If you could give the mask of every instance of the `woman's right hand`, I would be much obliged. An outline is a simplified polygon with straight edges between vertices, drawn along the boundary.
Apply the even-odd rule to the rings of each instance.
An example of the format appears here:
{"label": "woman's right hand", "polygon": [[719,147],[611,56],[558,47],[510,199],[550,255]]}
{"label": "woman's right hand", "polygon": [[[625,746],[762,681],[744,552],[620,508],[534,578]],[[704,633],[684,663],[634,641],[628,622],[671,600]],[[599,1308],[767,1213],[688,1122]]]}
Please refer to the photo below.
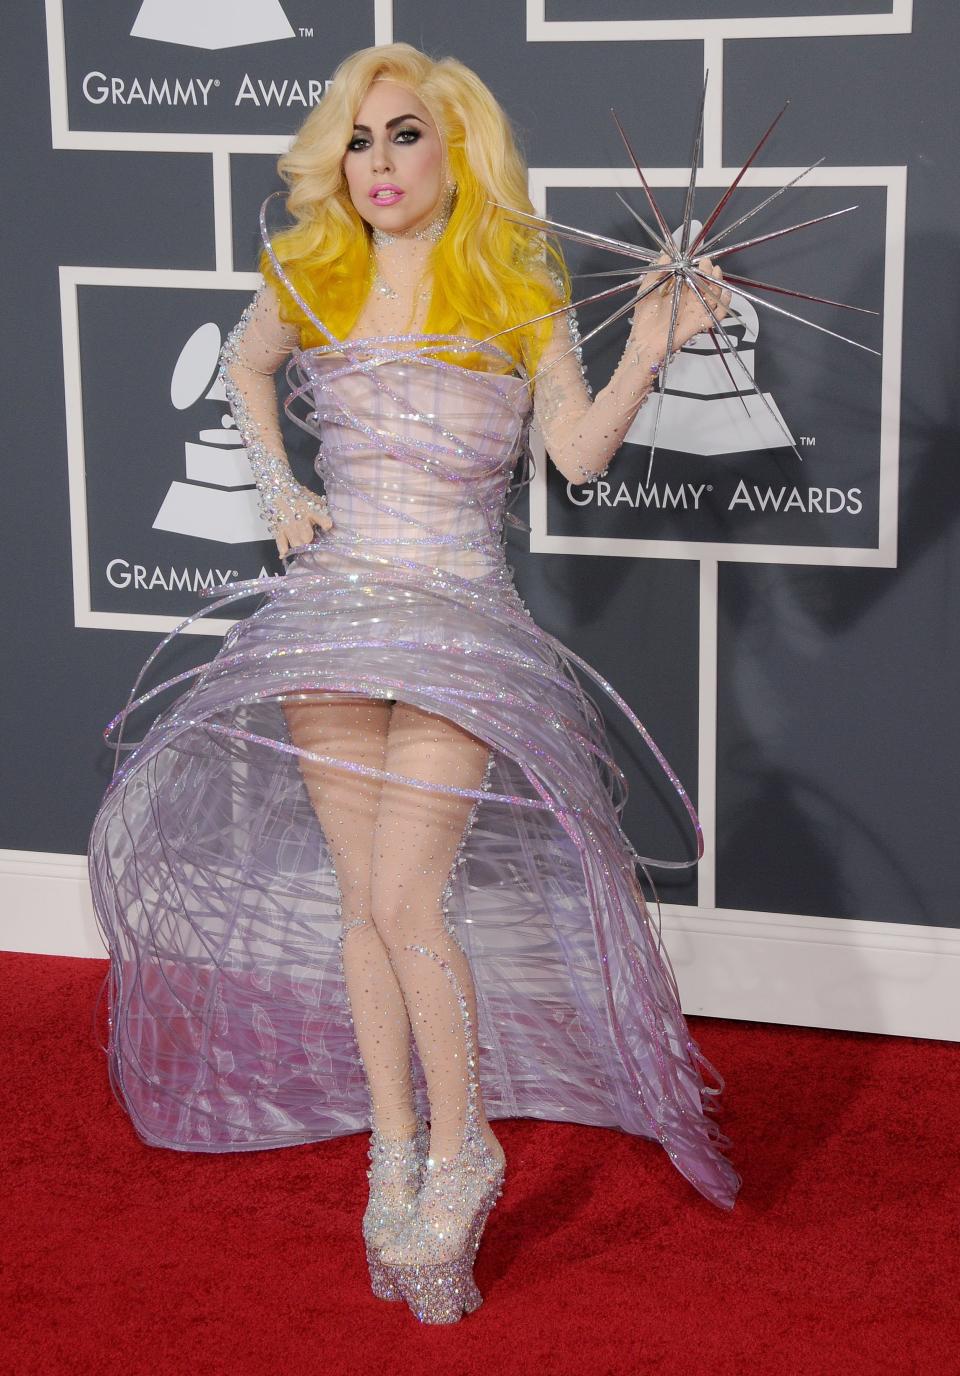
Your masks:
{"label": "woman's right hand", "polygon": [[291,550],[312,544],[316,527],[321,533],[333,528],[333,521],[329,514],[325,497],[318,497],[310,492],[309,497],[311,505],[304,515],[297,517],[292,516],[278,524],[274,533],[280,558],[285,558]]}

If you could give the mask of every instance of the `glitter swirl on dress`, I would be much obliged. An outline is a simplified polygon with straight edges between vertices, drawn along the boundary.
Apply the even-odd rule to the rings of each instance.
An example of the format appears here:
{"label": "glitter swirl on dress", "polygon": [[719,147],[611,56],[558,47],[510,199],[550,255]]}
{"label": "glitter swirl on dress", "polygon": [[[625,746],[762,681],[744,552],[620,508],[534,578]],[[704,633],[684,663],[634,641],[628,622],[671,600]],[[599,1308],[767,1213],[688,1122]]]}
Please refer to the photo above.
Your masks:
{"label": "glitter swirl on dress", "polygon": [[[528,382],[496,346],[449,335],[338,341],[296,293],[272,251],[262,206],[261,231],[275,268],[328,343],[292,352],[287,412],[322,443],[316,464],[334,526],[291,556],[285,574],[228,582],[159,642],[103,735],[116,749],[114,772],[90,834],[89,864],[96,916],[110,953],[108,1061],[112,1085],[144,1141],[185,1150],[232,1151],[318,1140],[369,1127],[369,1101],[339,970],[339,900],[329,847],[302,783],[298,755],[353,773],[474,799],[476,807],[444,896],[445,913],[471,963],[477,988],[481,1083],[488,1117],[526,1116],[610,1126],[660,1142],[679,1171],[718,1207],[732,1208],[741,1178],[720,1151],[731,1143],[712,1120],[725,1084],[685,1026],[673,970],[643,894],[638,870],[695,866],[704,849],[700,822],[682,783],[630,706],[592,666],[537,625],[519,597],[505,556],[503,529],[512,476],[526,461],[531,406]],[[482,788],[445,786],[293,746],[280,702],[316,692],[403,701],[455,722],[492,748]],[[666,860],[638,854],[619,824],[628,791],[598,708],[579,675],[600,688],[646,743],[683,804],[696,837],[696,858]],[[201,620],[253,595],[261,602],[230,628],[214,658],[139,691],[163,650]],[[182,684],[188,685],[133,743],[123,740],[129,714]],[[459,354],[484,367],[448,361]]]}

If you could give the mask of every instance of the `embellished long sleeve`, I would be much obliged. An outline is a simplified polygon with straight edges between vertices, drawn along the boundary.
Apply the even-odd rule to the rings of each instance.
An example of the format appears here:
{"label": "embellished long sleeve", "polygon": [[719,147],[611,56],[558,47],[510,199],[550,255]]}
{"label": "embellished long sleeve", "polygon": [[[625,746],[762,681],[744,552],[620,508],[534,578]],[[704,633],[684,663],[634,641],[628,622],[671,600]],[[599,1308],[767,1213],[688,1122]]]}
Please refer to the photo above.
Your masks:
{"label": "embellished long sleeve", "polygon": [[276,293],[267,283],[260,287],[225,340],[220,354],[219,372],[230,409],[244,443],[258,492],[262,517],[273,535],[285,521],[302,518],[309,512],[328,518],[325,499],[299,483],[291,470],[282,439],[274,375],[299,342],[297,329],[281,319]]}
{"label": "embellished long sleeve", "polygon": [[534,390],[534,411],[550,459],[570,483],[584,484],[604,475],[638,411],[652,391],[661,356],[651,349],[639,332],[631,331],[621,360],[607,385],[592,398],[583,372],[576,315],[573,310],[555,318],[552,335],[539,362]]}

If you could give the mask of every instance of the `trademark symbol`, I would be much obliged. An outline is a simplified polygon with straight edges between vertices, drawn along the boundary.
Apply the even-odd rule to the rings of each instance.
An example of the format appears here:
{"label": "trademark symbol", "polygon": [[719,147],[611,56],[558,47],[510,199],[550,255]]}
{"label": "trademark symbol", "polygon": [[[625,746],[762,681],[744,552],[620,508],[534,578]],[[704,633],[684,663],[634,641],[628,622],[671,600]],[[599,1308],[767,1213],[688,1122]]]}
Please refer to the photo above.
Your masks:
{"label": "trademark symbol", "polygon": [[812,436],[800,436],[800,442],[802,446],[813,447],[816,442],[816,438]]}
{"label": "trademark symbol", "polygon": [[715,489],[713,489],[713,484],[707,484],[706,490],[710,492],[711,492]]}
{"label": "trademark symbol", "polygon": [[299,34],[301,38],[314,38],[314,28],[311,26],[305,27],[300,25],[299,30]]}
{"label": "trademark symbol", "polygon": [[215,77],[214,82],[214,86],[218,88],[220,87],[221,83],[220,79]]}

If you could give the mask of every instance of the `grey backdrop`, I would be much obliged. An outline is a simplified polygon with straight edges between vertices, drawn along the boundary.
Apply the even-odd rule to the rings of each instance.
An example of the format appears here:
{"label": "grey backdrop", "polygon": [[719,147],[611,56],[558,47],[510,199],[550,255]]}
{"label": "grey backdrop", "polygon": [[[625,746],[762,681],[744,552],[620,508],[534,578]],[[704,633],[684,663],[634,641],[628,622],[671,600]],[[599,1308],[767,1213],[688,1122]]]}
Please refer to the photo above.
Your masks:
{"label": "grey backdrop", "polygon": [[[817,19],[891,15],[888,3],[549,0],[542,17],[554,21],[692,20],[677,38],[527,38],[527,8],[516,0],[465,7],[435,0],[396,0],[392,36],[465,60],[488,82],[513,118],[532,168],[611,169],[626,164],[608,109],[615,105],[649,168],[684,167],[705,61],[698,18],[810,19],[811,32],[727,38],[710,80],[722,90],[722,162],[738,165],[787,96],[793,102],[759,164],[800,168],[824,154],[827,167],[907,168],[907,181],[895,567],[860,565],[842,551],[876,547],[881,362],[798,326],[761,319],[756,378],[797,435],[815,437],[802,468],[783,446],[714,456],[662,451],[654,468],[658,481],[714,483],[710,507],[686,516],[631,506],[577,507],[555,475],[549,480],[545,537],[573,537],[573,553],[531,552],[526,535],[508,537],[519,588],[535,617],[601,670],[642,717],[697,801],[700,540],[728,545],[718,570],[716,741],[718,906],[748,910],[956,926],[958,508],[956,56],[960,22],[953,0],[921,0],[908,33],[817,34]],[[289,83],[326,80],[344,53],[374,41],[373,5],[238,4],[251,19],[287,16],[289,36],[236,47],[202,46],[200,20],[220,7],[199,3],[194,34],[132,38],[139,3],[62,1],[62,29],[48,36],[41,4],[19,8],[0,59],[7,105],[5,403],[4,775],[0,847],[79,855],[111,768],[100,734],[162,633],[162,623],[202,604],[195,588],[129,585],[131,568],[245,575],[278,567],[269,541],[203,537],[154,525],[171,483],[204,484],[185,470],[187,445],[200,452],[221,425],[225,405],[202,389],[171,405],[171,381],[183,344],[205,323],[229,329],[251,291],[232,275],[255,266],[257,206],[274,185],[275,146],[305,115]],[[764,228],[857,202],[859,211],[742,261],[746,273],[888,311],[883,265],[890,209],[886,185],[817,185],[783,196]],[[641,853],[689,855],[682,812],[631,731],[609,720],[632,789],[625,822]],[[727,504],[740,479],[757,486],[859,488],[861,510],[827,517],[796,509],[775,517]],[[556,185],[546,201],[555,217],[623,233],[630,221],[600,176],[595,186]],[[884,321],[806,307],[811,317],[879,348]],[[165,676],[213,655],[218,640],[186,637],[166,657]],[[601,386],[617,357],[623,333],[586,349],[591,380]],[[627,444],[607,477],[636,489],[647,451]],[[59,268],[76,269],[65,296],[76,304],[78,359],[65,347]],[[149,79],[179,81],[196,105],[146,104]],[[657,876],[665,899],[694,904],[698,885],[692,874]],[[290,453],[301,477],[310,475],[311,450],[293,430]],[[654,548],[610,554],[591,540],[653,540]],[[737,557],[740,544],[782,545],[785,558]],[[78,549],[89,576],[89,602],[75,610]],[[230,519],[254,500],[248,487],[231,493]],[[597,256],[570,257],[581,271],[601,266]],[[663,193],[675,220],[680,192]],[[761,193],[744,189],[740,211]]]}

